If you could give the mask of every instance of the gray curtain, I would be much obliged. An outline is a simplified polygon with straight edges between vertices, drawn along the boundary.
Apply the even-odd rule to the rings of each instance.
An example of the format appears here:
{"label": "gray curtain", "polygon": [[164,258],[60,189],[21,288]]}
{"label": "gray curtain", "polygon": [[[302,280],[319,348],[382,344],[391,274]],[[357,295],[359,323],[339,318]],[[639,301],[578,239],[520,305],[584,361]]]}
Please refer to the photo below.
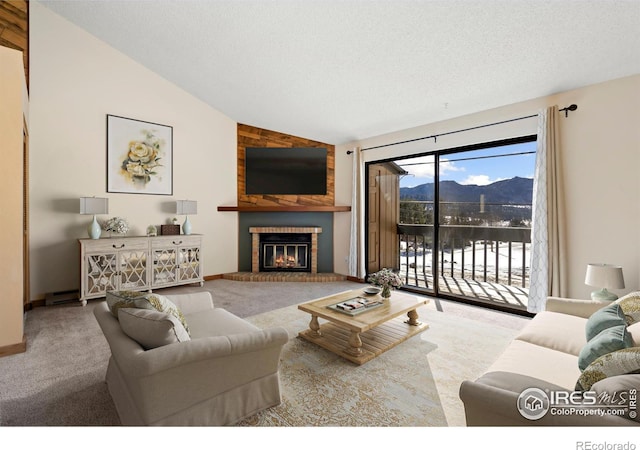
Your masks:
{"label": "gray curtain", "polygon": [[353,149],[353,183],[351,209],[350,251],[349,254],[349,275],[359,279],[364,279],[366,275],[364,249],[364,234],[365,230],[364,205],[364,168],[361,147]]}
{"label": "gray curtain", "polygon": [[567,296],[565,235],[564,224],[564,205],[561,175],[560,141],[559,136],[559,113],[557,105],[539,112],[537,141],[536,164],[534,180],[533,205],[532,242],[530,271],[530,283],[528,303],[528,311],[534,313],[544,310],[547,296]]}

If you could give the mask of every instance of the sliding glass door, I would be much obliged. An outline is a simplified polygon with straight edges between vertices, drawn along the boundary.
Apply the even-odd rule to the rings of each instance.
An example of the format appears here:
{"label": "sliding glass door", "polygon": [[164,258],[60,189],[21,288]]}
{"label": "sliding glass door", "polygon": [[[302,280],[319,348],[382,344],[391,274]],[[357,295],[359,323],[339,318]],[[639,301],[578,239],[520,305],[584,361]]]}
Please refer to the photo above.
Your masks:
{"label": "sliding glass door", "polygon": [[530,236],[535,148],[535,135],[521,138],[377,162],[368,164],[368,223],[367,244],[369,274],[385,266],[397,270],[403,279],[405,287],[434,295],[481,303],[508,310],[526,310],[528,287]]}

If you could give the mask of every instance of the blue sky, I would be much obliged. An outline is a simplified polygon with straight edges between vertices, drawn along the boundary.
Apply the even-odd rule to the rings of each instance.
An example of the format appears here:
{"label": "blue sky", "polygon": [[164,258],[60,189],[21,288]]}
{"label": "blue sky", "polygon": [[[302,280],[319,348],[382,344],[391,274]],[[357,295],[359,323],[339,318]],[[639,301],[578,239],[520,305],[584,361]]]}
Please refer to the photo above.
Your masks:
{"label": "blue sky", "polygon": [[[533,179],[535,162],[535,154],[528,154],[487,158],[487,156],[500,155],[528,152],[536,152],[536,141],[528,143],[511,145],[442,156],[440,167],[440,179],[456,181],[461,184],[469,184],[486,185],[500,180],[512,178],[516,176]],[[398,160],[394,161],[411,174],[401,177],[400,187],[411,187],[426,183],[433,182],[434,163],[433,155],[416,158]]]}

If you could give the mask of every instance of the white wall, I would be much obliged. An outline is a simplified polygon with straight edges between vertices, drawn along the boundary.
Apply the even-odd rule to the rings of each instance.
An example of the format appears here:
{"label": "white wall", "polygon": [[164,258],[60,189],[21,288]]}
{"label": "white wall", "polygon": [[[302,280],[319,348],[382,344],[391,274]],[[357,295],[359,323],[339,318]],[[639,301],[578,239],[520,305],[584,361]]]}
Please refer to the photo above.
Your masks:
{"label": "white wall", "polygon": [[[37,3],[30,1],[30,59],[31,128],[30,147],[31,286],[32,300],[42,298],[45,293],[79,288],[79,256],[77,239],[87,237],[86,229],[91,217],[78,215],[78,198],[84,196],[105,196],[109,198],[109,216],[124,216],[132,227],[128,235],[144,235],[147,225],[165,223],[175,215],[171,209],[176,199],[198,200],[198,215],[190,217],[194,233],[204,234],[204,276],[237,271],[237,214],[217,212],[216,206],[236,204],[236,123],[229,118]],[[173,126],[173,196],[106,193],[106,114],[116,115]]]}
{"label": "white wall", "polygon": [[[458,118],[346,144],[336,147],[336,204],[350,204],[351,156],[346,156],[346,151],[356,146],[365,148],[438,134],[535,114],[542,108],[556,104],[561,108],[576,102],[578,110],[561,119],[561,132],[563,175],[567,213],[569,295],[587,299],[592,288],[584,285],[586,265],[590,262],[602,262],[622,264],[627,288],[616,293],[620,295],[640,288],[640,179],[640,108],[640,74],[558,94],[502,107]],[[370,161],[500,139],[536,133],[537,120],[533,118],[467,132],[439,137],[436,144],[432,139],[409,144],[364,151],[364,160]],[[349,222],[338,216],[335,226],[335,271],[346,274],[348,266],[345,261],[349,246]]]}

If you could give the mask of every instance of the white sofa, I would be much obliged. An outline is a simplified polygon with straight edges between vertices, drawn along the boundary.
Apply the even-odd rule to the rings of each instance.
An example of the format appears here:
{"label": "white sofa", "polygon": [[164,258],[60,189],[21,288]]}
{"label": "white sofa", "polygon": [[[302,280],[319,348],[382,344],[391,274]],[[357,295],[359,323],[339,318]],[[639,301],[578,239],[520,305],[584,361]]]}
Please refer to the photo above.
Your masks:
{"label": "white sofa", "polygon": [[123,425],[197,426],[216,425],[230,425],[261,410],[281,403],[278,368],[282,347],[288,340],[288,334],[282,327],[261,330],[223,309],[214,307],[210,292],[180,295],[166,295],[182,312],[190,330],[190,339],[148,349],[125,333],[118,319],[112,314],[106,300],[95,306],[94,314],[112,351],[106,374],[106,382]]}
{"label": "white sofa", "polygon": [[[592,399],[603,393],[610,395],[640,389],[640,373],[610,376],[592,385],[588,398],[582,398],[582,389],[576,389],[577,382],[583,373],[579,367],[579,355],[587,343],[585,330],[589,317],[611,303],[550,297],[547,302],[546,310],[537,314],[482,376],[475,380],[464,381],[461,385],[459,395],[464,404],[467,426],[529,426],[533,425],[552,426],[611,426],[618,425],[622,426],[639,425],[637,417],[620,417],[613,415],[587,415],[577,411],[593,411]],[[518,402],[522,392],[536,387],[551,396],[560,391],[572,396],[570,402],[577,409],[571,414],[566,408],[561,412],[548,410],[543,417],[533,419],[522,414],[518,408]],[[626,328],[630,331],[631,349],[640,346],[640,322]],[[639,370],[640,349],[635,349],[634,363]]]}

